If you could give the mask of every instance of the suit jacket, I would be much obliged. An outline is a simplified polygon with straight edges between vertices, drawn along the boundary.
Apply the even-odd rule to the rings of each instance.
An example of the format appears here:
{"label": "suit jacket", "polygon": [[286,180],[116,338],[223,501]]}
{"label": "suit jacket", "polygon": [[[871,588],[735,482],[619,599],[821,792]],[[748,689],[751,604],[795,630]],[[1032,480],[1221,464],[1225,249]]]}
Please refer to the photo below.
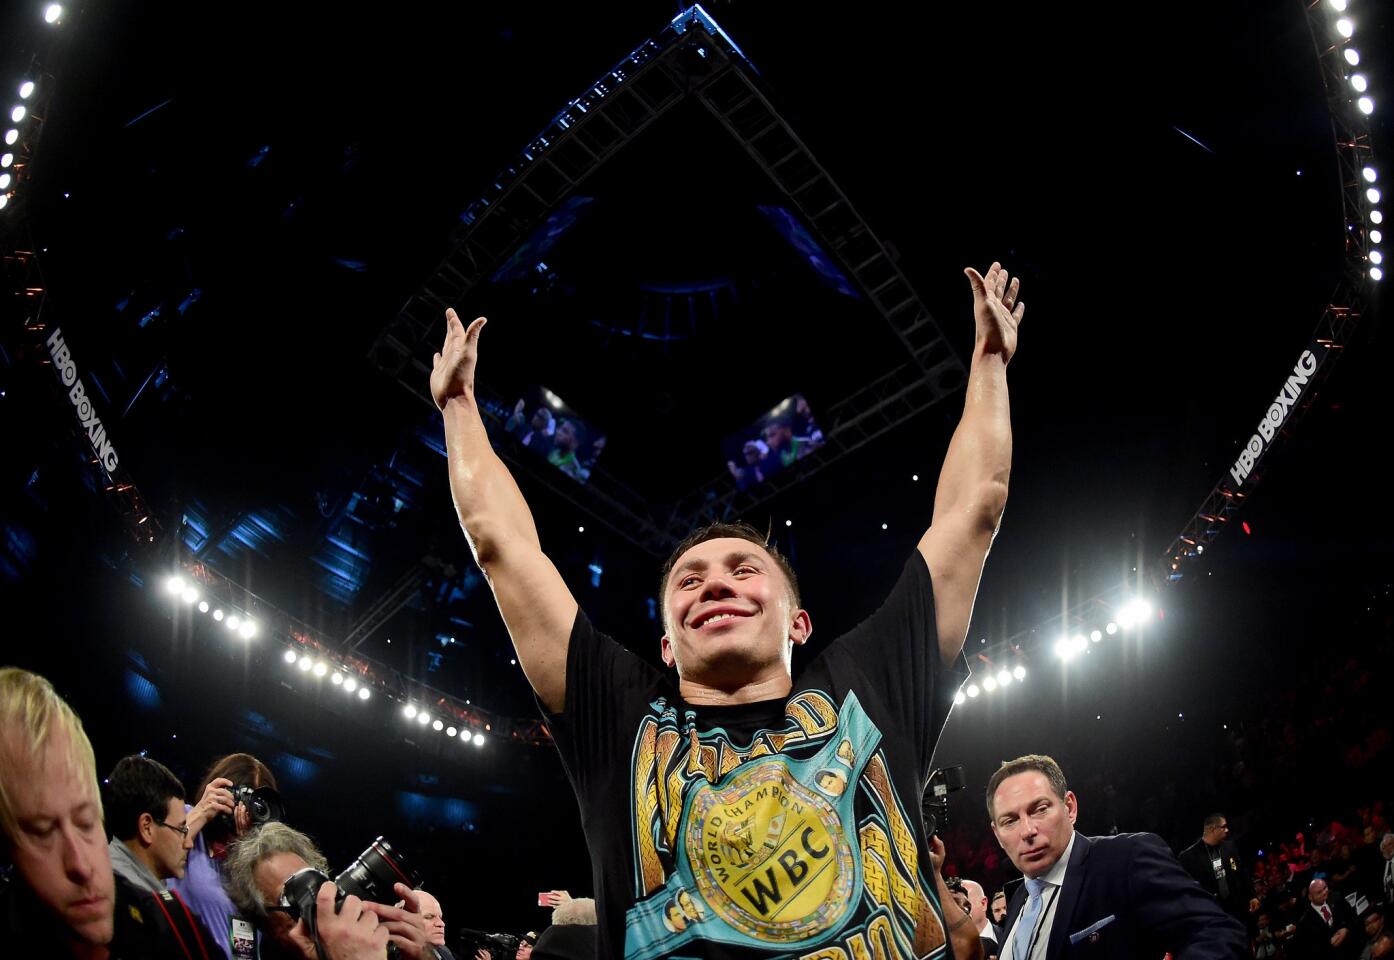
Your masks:
{"label": "suit jacket", "polygon": [[[1220,846],[1219,853],[1229,893],[1228,899],[1221,901],[1230,913],[1240,916],[1248,915],[1248,904],[1252,897],[1252,888],[1247,873],[1242,867],[1237,847],[1231,840],[1223,840]],[[1178,854],[1178,860],[1191,876],[1211,895],[1219,898],[1218,882],[1215,876],[1209,849],[1202,838]]]}
{"label": "suit jacket", "polygon": [[[1294,955],[1299,958],[1317,960],[1328,958],[1358,957],[1366,941],[1363,924],[1347,901],[1333,891],[1328,896],[1327,905],[1333,913],[1333,923],[1328,927],[1309,903],[1304,903],[1296,925]],[[1339,948],[1332,947],[1330,941],[1333,934],[1342,927],[1348,929],[1347,937]]]}
{"label": "suit jacket", "polygon": [[[1140,833],[1091,838],[1076,833],[1047,946],[1046,960],[1069,958],[1107,958],[1115,960],[1160,960],[1167,951],[1179,960],[1238,960],[1252,956],[1244,927],[1227,913],[1188,875],[1158,835]],[[1024,884],[1014,880],[1003,935],[1008,938],[1026,899]]]}

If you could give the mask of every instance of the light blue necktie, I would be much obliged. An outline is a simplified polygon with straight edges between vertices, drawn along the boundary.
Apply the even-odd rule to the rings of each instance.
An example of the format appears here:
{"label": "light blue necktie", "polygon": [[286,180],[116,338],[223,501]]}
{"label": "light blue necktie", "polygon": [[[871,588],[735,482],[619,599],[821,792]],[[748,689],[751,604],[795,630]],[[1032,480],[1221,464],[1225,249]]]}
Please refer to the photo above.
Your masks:
{"label": "light blue necktie", "polygon": [[1028,895],[1028,900],[1019,917],[1014,937],[1012,956],[1013,960],[1027,960],[1032,936],[1042,906],[1042,894],[1046,885],[1044,879],[1028,878],[1025,882]]}

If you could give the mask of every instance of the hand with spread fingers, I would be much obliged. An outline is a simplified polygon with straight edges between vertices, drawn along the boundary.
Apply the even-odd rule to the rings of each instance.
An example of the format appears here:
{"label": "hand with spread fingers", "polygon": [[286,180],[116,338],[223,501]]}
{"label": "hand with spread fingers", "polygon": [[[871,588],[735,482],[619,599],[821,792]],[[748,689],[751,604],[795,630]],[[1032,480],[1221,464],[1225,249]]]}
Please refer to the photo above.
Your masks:
{"label": "hand with spread fingers", "polygon": [[972,285],[977,343],[978,347],[988,353],[1000,353],[1004,362],[1009,362],[1016,349],[1018,329],[1024,314],[1025,304],[1019,298],[1020,278],[1011,278],[999,262],[993,262],[985,277],[969,266],[964,272]]}
{"label": "hand with spread fingers", "polygon": [[196,835],[220,813],[233,814],[234,808],[232,790],[233,782],[226,778],[214,778],[208,785],[199,801],[191,807],[186,822],[191,837]]}
{"label": "hand with spread fingers", "polygon": [[439,409],[444,409],[448,401],[456,397],[472,397],[480,332],[487,321],[484,317],[475,318],[466,330],[454,309],[447,309],[446,314],[446,335],[441,351],[434,355],[430,386],[433,398]]}

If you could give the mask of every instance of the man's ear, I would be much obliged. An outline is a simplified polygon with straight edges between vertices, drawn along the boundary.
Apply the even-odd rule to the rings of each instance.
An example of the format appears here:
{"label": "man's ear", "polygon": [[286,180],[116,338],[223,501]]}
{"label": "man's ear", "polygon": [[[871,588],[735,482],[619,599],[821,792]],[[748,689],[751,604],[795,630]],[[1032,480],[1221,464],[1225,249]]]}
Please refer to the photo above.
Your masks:
{"label": "man's ear", "polygon": [[661,639],[661,657],[665,665],[670,668],[675,667],[675,659],[673,651],[673,645],[666,633]]}
{"label": "man's ear", "polygon": [[794,611],[793,617],[789,632],[789,638],[796,646],[803,645],[811,635],[812,629],[811,618],[806,610],[800,609]]}
{"label": "man's ear", "polygon": [[143,812],[138,819],[138,830],[137,837],[146,845],[150,845],[153,843],[155,831],[157,826],[152,815],[147,812]]}
{"label": "man's ear", "polygon": [[1072,825],[1076,822],[1078,813],[1078,807],[1077,798],[1072,791],[1067,791],[1065,797],[1065,804],[1070,821]]}

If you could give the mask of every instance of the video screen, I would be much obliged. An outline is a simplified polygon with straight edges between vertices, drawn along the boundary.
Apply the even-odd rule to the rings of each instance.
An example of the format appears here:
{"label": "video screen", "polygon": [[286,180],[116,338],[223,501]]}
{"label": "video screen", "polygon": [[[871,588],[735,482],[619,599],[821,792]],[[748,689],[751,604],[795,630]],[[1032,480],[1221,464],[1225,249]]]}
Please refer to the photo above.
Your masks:
{"label": "video screen", "polygon": [[814,270],[822,283],[839,293],[857,300],[862,299],[849,278],[838,268],[830,255],[824,250],[801,220],[784,207],[772,205],[758,205],[757,209]]}
{"label": "video screen", "polygon": [[552,391],[542,385],[526,389],[505,416],[505,431],[530,452],[583,485],[587,482],[607,442],[605,433],[583,420]]}
{"label": "video screen", "polygon": [[765,482],[776,473],[789,467],[821,447],[826,441],[803,394],[796,394],[783,401],[747,428],[726,438],[722,444],[728,468],[739,489],[744,491]]}

